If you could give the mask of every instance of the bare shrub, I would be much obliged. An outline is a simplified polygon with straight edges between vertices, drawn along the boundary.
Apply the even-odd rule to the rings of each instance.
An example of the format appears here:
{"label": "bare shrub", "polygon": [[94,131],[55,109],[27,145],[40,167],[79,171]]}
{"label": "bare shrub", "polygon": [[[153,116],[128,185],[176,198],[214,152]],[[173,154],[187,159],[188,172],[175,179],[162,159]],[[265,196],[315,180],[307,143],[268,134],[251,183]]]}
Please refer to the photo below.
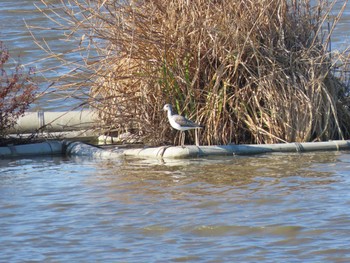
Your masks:
{"label": "bare shrub", "polygon": [[37,85],[33,81],[32,77],[34,73],[32,69],[25,73],[18,64],[12,72],[8,69],[6,67],[9,62],[10,57],[10,53],[1,40],[0,43],[0,143],[4,142],[4,138],[7,129],[13,127],[19,117],[23,115],[28,108],[30,103],[32,103],[35,97],[35,93],[37,89]]}
{"label": "bare shrub", "polygon": [[[262,0],[257,1],[227,0],[218,1],[198,0],[187,1],[183,0],[127,1],[108,0],[104,1],[73,0],[54,5],[42,0],[49,8],[43,11],[52,18],[53,14],[58,16],[57,23],[70,32],[69,37],[76,36],[89,41],[88,48],[93,43],[99,59],[85,65],[88,71],[93,72],[90,104],[100,112],[102,129],[111,132],[131,131],[144,137],[150,143],[159,144],[174,140],[178,134],[171,132],[164,113],[160,111],[165,103],[171,103],[178,112],[206,126],[201,137],[201,143],[208,144],[246,143],[264,143],[323,140],[343,138],[349,135],[348,89],[341,74],[334,74],[335,65],[348,66],[348,59],[343,53],[337,55],[330,51],[328,46],[334,25],[326,33],[323,28],[333,5],[326,5],[327,1],[320,1],[312,8],[310,1]],[[344,10],[345,4],[333,21],[335,25]]]}

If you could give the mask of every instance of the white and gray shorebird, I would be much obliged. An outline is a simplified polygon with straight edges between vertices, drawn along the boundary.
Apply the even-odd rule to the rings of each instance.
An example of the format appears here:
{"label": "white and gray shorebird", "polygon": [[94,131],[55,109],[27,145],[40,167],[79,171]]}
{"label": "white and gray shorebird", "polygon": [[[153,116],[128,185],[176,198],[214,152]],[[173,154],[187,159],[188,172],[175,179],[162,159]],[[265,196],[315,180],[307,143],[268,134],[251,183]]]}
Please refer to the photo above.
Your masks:
{"label": "white and gray shorebird", "polygon": [[196,145],[199,146],[198,136],[197,133],[197,129],[203,128],[204,126],[198,124],[180,115],[176,114],[173,113],[172,106],[169,104],[165,104],[163,108],[164,111],[167,111],[167,116],[171,126],[175,129],[181,131],[181,146],[184,146],[185,137],[185,133],[184,133],[186,130],[195,129],[195,135]]}

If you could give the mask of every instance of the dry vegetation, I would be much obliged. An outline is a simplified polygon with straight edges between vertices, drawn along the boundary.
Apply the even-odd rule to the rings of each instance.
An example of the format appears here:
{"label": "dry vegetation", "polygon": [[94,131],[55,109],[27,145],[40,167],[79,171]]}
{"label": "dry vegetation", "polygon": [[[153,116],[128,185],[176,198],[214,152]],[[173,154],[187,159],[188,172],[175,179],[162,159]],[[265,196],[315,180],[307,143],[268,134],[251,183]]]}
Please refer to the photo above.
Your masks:
{"label": "dry vegetation", "polygon": [[[171,131],[165,115],[161,110],[165,103],[172,103],[176,111],[206,126],[201,135],[201,144],[254,143],[265,143],[338,139],[349,137],[348,88],[345,84],[348,59],[345,52],[337,55],[329,50],[330,36],[345,7],[334,17],[330,17],[330,10],[336,2],[326,5],[326,1],[319,1],[315,7],[311,7],[310,1],[264,0],[253,1],[235,0],[156,0],[152,1],[86,0],[63,0],[51,5],[49,0],[41,0],[47,6],[42,11],[61,26],[69,38],[78,37],[82,43],[81,48],[93,48],[99,55],[92,60],[87,59],[84,71],[91,73],[90,105],[98,110],[101,116],[101,128],[112,133],[131,131],[143,137],[149,143],[160,144],[175,140],[178,134]],[[339,64],[342,68],[340,73],[335,72]],[[194,137],[186,136],[193,142]]]}
{"label": "dry vegetation", "polygon": [[35,98],[38,87],[33,78],[34,71],[30,68],[26,73],[20,65],[17,65],[14,70],[10,70],[9,63],[10,53],[7,47],[0,40],[0,145],[2,145],[13,141],[6,139],[7,128],[8,129],[14,126],[18,118],[23,115]]}

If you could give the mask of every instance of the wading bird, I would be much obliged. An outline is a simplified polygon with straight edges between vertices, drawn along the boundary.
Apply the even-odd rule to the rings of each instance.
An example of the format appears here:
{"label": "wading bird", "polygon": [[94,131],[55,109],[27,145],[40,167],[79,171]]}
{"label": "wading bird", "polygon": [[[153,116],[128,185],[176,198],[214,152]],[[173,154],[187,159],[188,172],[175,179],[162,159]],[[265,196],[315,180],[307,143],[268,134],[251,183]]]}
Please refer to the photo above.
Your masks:
{"label": "wading bird", "polygon": [[181,144],[182,148],[184,146],[185,138],[185,132],[186,130],[195,129],[195,137],[196,145],[199,146],[199,142],[197,133],[197,129],[202,128],[204,127],[182,116],[173,113],[172,106],[169,104],[165,104],[163,108],[164,111],[167,111],[167,116],[171,126],[175,129],[181,131]]}

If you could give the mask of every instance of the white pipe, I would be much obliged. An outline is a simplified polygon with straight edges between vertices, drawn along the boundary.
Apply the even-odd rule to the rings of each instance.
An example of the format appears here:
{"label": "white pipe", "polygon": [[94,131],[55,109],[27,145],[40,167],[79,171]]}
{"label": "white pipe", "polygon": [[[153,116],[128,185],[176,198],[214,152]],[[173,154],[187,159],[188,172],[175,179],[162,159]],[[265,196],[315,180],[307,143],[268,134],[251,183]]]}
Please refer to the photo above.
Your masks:
{"label": "white pipe", "polygon": [[188,146],[182,147],[178,146],[135,149],[128,149],[124,151],[124,155],[131,156],[161,158],[184,158],[217,155],[244,155],[265,153],[274,152],[298,152],[321,151],[327,151],[350,150],[350,141],[344,140],[339,141],[319,142],[299,143],[273,144],[251,145],[247,144],[243,145],[233,145],[211,146]]}
{"label": "white pipe", "polygon": [[35,112],[28,112],[23,116],[19,118],[15,126],[7,131],[7,133],[19,133],[19,134],[36,132],[36,131],[40,130],[52,132],[58,132],[78,130],[91,129],[96,123],[98,119],[97,115],[94,111],[86,110],[81,111],[55,112],[45,112],[41,111]]}
{"label": "white pipe", "polygon": [[63,144],[64,151],[66,155],[71,156],[75,156],[93,158],[99,158],[97,159],[103,158],[101,159],[108,158],[106,159],[118,158],[122,156],[122,152],[116,148],[116,150],[115,151],[105,150],[101,148],[91,145],[79,142],[69,142],[65,141]]}
{"label": "white pipe", "polygon": [[0,158],[11,158],[15,157],[32,156],[55,155],[61,155],[62,153],[62,143],[59,141],[46,141],[46,142],[31,144],[17,145],[2,147],[0,147]]}
{"label": "white pipe", "polygon": [[39,156],[40,155],[53,155],[62,154],[70,156],[79,156],[93,158],[106,158],[114,159],[123,156],[161,158],[184,158],[205,156],[218,155],[244,155],[265,153],[274,152],[298,152],[321,151],[329,151],[350,150],[350,141],[346,140],[339,141],[300,143],[273,144],[257,145],[233,145],[211,146],[187,146],[183,147],[177,146],[171,146],[131,149],[124,150],[116,148],[112,151],[79,142],[59,141],[49,141],[41,143],[0,147],[0,158],[17,157],[31,155]]}
{"label": "white pipe", "polygon": [[167,158],[171,159],[182,158],[191,158],[205,156],[249,155],[273,152],[298,152],[321,151],[327,151],[350,150],[350,141],[330,141],[328,142],[296,143],[276,144],[252,145],[247,144],[243,145],[229,145],[207,146],[187,146],[183,147],[177,146],[166,146],[158,147],[125,149],[123,150],[117,148],[113,151],[106,150],[82,143],[77,142],[69,143],[66,152],[67,155],[76,156],[84,156],[94,158],[117,158],[123,155],[132,157],[153,158]]}

